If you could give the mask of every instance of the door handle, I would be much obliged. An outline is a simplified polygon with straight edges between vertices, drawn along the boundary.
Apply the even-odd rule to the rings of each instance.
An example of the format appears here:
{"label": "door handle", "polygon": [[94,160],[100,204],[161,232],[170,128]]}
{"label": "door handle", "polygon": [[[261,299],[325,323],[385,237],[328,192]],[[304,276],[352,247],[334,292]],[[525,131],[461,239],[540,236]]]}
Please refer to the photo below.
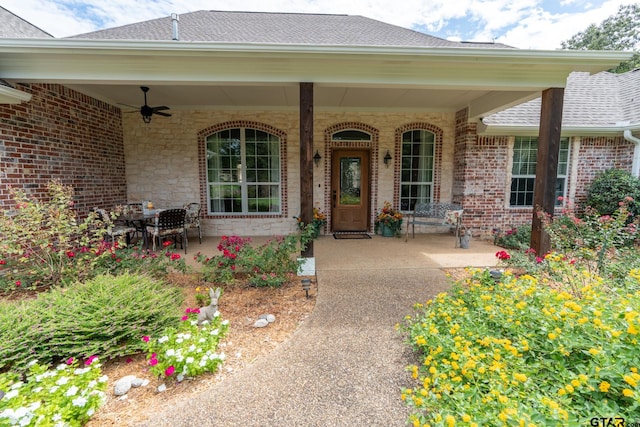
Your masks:
{"label": "door handle", "polygon": [[336,208],[336,203],[337,197],[336,190],[333,190],[332,195],[333,204],[333,208]]}

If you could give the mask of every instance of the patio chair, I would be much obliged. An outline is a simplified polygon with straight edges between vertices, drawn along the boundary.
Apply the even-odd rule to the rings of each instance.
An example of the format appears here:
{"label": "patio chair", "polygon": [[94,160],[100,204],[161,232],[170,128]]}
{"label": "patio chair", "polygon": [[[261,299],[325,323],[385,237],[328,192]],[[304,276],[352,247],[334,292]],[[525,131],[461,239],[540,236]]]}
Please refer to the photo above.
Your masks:
{"label": "patio chair", "polygon": [[201,204],[193,202],[183,206],[186,211],[186,215],[185,226],[187,230],[197,228],[198,232],[199,242],[202,243],[202,236],[200,224]]}
{"label": "patio chair", "polygon": [[166,238],[174,237],[174,247],[177,247],[178,237],[180,237],[181,247],[183,247],[186,255],[188,242],[185,224],[186,213],[186,209],[167,209],[161,211],[156,214],[152,224],[147,225],[147,230],[148,236],[153,240],[153,246],[152,250],[156,251],[156,238],[158,241],[158,245],[162,245],[162,241]]}
{"label": "patio chair", "polygon": [[136,233],[136,228],[125,224],[115,223],[110,216],[104,209],[100,209],[96,208],[95,211],[98,216],[98,220],[102,223],[101,225],[105,228],[107,236],[111,238],[112,244],[115,244],[115,240],[121,236],[125,236],[127,246],[131,243],[131,235]]}

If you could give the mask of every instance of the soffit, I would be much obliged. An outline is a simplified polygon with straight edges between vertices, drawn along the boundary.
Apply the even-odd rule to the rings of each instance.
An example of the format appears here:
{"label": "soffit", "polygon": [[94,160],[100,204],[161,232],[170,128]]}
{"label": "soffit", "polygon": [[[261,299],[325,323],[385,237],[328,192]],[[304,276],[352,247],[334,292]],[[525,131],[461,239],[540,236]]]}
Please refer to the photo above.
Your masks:
{"label": "soffit", "polygon": [[[18,40],[0,39],[0,78],[21,82],[61,83],[113,104],[141,105],[142,94],[137,86],[150,86],[149,105],[167,105],[174,108],[198,106],[279,107],[298,107],[298,82],[314,82],[316,86],[315,102],[319,108],[420,109],[454,110],[471,107],[477,116],[500,109],[499,103],[509,105],[533,97],[547,87],[564,87],[568,74],[574,70],[600,72],[631,55],[619,52],[560,51],[528,51],[501,49],[266,45],[75,40]],[[476,109],[473,102],[483,99]]]}

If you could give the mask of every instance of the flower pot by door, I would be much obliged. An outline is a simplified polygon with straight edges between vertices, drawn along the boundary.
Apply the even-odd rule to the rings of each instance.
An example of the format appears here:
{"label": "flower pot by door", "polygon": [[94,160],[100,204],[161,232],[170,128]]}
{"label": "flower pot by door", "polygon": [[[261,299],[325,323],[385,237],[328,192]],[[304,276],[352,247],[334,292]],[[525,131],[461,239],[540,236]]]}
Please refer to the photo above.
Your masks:
{"label": "flower pot by door", "polygon": [[382,226],[382,236],[385,237],[394,237],[395,234],[391,228],[384,224]]}

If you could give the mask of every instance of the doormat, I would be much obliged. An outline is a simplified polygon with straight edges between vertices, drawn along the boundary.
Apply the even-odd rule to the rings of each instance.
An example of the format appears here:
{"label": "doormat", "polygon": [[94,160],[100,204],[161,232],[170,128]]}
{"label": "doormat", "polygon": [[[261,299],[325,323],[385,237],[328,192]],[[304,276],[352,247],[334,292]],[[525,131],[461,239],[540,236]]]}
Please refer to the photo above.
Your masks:
{"label": "doormat", "polygon": [[368,234],[363,232],[360,232],[356,233],[333,233],[333,237],[336,239],[371,239],[371,236]]}

